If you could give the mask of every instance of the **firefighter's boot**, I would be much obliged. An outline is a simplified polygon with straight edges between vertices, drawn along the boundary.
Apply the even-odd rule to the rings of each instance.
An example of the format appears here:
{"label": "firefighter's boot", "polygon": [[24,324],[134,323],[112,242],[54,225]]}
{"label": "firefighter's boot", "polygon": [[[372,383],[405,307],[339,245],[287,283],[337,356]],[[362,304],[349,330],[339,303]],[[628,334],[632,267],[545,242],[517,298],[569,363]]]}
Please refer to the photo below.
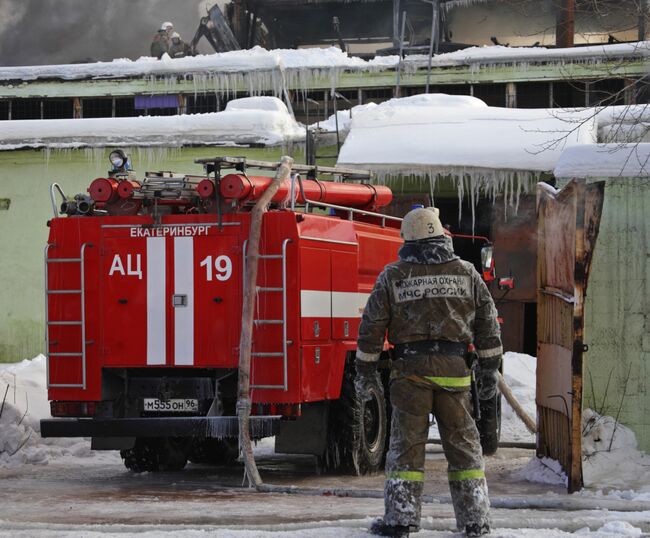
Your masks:
{"label": "firefighter's boot", "polygon": [[417,532],[418,528],[412,528],[407,525],[391,525],[385,522],[383,518],[380,518],[373,521],[370,528],[370,532],[375,535],[380,536],[401,538],[408,537],[410,531]]}
{"label": "firefighter's boot", "polygon": [[[460,531],[465,530],[466,536],[481,536],[490,532],[489,519],[489,501],[486,480],[482,478],[464,478],[457,480],[450,480],[449,485],[457,523],[457,527]],[[479,473],[481,471],[473,471]]]}
{"label": "firefighter's boot", "polygon": [[[423,487],[423,482],[404,479],[388,478],[385,482],[384,494],[385,500],[385,515],[383,519],[387,525],[400,526],[410,528],[412,532],[419,527],[421,508],[421,499]],[[399,474],[408,474],[421,475],[421,472],[410,472],[406,471]]]}
{"label": "firefighter's boot", "polygon": [[465,530],[465,535],[469,538],[477,537],[485,535],[490,534],[490,527],[488,523],[479,524],[474,523],[466,525]]}

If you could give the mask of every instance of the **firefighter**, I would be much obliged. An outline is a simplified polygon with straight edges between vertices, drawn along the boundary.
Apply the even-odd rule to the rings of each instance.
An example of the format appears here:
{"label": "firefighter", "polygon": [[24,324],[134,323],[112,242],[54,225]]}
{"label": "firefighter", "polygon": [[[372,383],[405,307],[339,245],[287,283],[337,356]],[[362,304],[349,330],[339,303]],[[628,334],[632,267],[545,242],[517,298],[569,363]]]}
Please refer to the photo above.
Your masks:
{"label": "firefighter", "polygon": [[386,335],[395,352],[390,379],[390,400],[393,408],[389,450],[386,458],[385,516],[372,522],[371,533],[384,536],[406,536],[419,529],[424,473],[425,448],[429,427],[429,413],[433,412],[438,425],[448,466],[448,480],[458,528],[469,536],[489,534],[489,501],[479,434],[473,417],[470,390],[472,378],[466,359],[469,344],[474,342],[479,360],[476,376],[480,399],[495,397],[502,349],[495,305],[485,284],[471,263],[459,259],[454,253],[450,238],[444,234],[437,208],[417,208],[408,213],[402,222],[401,235],[405,242],[399,250],[399,260],[386,266],[378,278],[364,311],[358,337],[355,386],[360,399],[370,399],[370,388],[380,385],[377,364]]}
{"label": "firefighter", "polygon": [[150,49],[151,56],[160,59],[164,54],[169,52],[171,37],[173,30],[173,24],[170,22],[163,22],[160,28],[153,38]]}
{"label": "firefighter", "polygon": [[171,36],[171,44],[169,48],[169,56],[173,58],[181,58],[186,56],[191,55],[191,50],[189,45],[182,40],[178,32],[173,32]]}

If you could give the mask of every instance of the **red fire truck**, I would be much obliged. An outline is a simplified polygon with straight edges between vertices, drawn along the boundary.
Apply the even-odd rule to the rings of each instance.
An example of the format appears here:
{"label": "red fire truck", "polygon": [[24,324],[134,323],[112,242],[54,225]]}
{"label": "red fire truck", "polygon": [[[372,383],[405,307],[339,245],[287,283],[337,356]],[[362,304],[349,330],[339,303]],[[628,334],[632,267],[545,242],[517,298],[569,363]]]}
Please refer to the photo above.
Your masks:
{"label": "red fire truck", "polygon": [[[54,212],[45,257],[47,382],[52,418],[40,423],[43,437],[92,437],[92,449],[121,451],[126,467],[135,471],[181,469],[187,461],[225,463],[238,457],[236,408],[243,283],[251,206],[270,183],[271,177],[248,175],[249,169],[277,169],[277,164],[235,158],[197,160],[206,168],[203,176],[178,175],[170,172],[147,173],[142,181],[136,180],[124,152],[111,152],[112,172],[91,182],[88,193],[68,200],[56,183],[51,190]],[[275,452],[317,455],[324,467],[362,473],[378,470],[385,452],[390,411],[381,393],[364,403],[355,398],[353,361],[361,313],[378,273],[398,255],[400,219],[376,212],[392,201],[389,188],[369,184],[369,174],[353,170],[294,165],[292,177],[281,185],[263,219],[257,284],[251,370],[252,403],[251,434],[254,439],[275,435]],[[315,173],[332,175],[336,181],[318,181]],[[388,348],[381,365],[387,378]],[[55,198],[57,191],[63,198],[59,213]]]}

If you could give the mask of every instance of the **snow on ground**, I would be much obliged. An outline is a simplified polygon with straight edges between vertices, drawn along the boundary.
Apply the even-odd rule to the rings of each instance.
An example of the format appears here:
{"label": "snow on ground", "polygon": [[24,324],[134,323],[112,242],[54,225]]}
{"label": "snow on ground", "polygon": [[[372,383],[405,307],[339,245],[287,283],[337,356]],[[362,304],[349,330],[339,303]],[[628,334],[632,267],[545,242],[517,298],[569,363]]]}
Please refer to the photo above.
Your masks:
{"label": "snow on ground", "polygon": [[[117,453],[90,452],[88,440],[40,439],[38,420],[50,416],[45,385],[45,357],[39,356],[33,359],[10,365],[0,365],[0,399],[6,393],[4,408],[0,420],[0,468],[16,471],[25,465],[36,467],[50,462],[54,465],[71,464],[76,468],[97,465],[121,465]],[[370,520],[361,510],[359,519],[330,519],[326,521],[307,519],[301,523],[273,523],[249,526],[242,524],[215,527],[196,525],[168,525],[145,520],[136,525],[66,525],[50,524],[42,526],[12,521],[5,532],[0,526],[0,537],[54,536],[92,537],[116,534],[126,537],[134,536],[155,538],[177,536],[187,537],[210,536],[241,538],[254,537],[344,537],[353,538],[366,536]],[[650,500],[650,458],[637,450],[633,432],[610,419],[586,410],[584,414],[586,462],[585,476],[597,481],[598,488],[606,484],[616,489],[605,491],[582,491],[579,496],[596,499]],[[545,518],[540,513],[501,515],[497,509],[494,536],[503,538],[520,537],[559,537],[577,535],[600,537],[624,536],[635,537],[643,534],[636,524],[647,525],[647,512],[627,514],[619,519],[614,511],[605,517],[597,510],[588,513],[602,521],[596,525],[584,514],[567,526],[572,517],[568,511],[561,519]],[[504,357],[504,377],[525,409],[534,415],[535,358],[524,354],[506,353]],[[564,483],[557,461],[533,459],[516,474],[515,479],[542,482],[551,485]],[[530,436],[505,401],[503,407],[503,440],[528,440]],[[461,535],[439,530],[447,525],[437,518],[424,517],[420,534],[424,537],[450,537]],[[273,439],[267,439],[257,444],[256,456],[263,457],[273,456]],[[646,488],[630,489],[630,484],[646,484]],[[269,503],[282,503],[286,501],[269,497]],[[579,523],[583,519],[588,522],[593,531]],[[609,441],[614,433],[612,445],[609,452]],[[287,502],[303,502],[296,498]],[[362,502],[350,498],[349,503]],[[558,530],[554,525],[568,530]]]}
{"label": "snow on ground", "polygon": [[4,365],[0,372],[0,406],[3,398],[4,403],[0,420],[0,467],[9,468],[18,467],[25,464],[46,464],[53,459],[70,460],[77,458],[95,458],[101,461],[114,460],[116,454],[91,451],[89,441],[84,439],[44,439],[40,437],[40,419],[50,418],[49,403],[47,399],[46,380],[46,359],[42,354],[33,359],[10,365]]}
{"label": "snow on ground", "polygon": [[223,112],[189,115],[117,118],[64,119],[54,120],[20,120],[0,122],[0,150],[8,150],[26,147],[35,148],[45,147],[52,148],[98,147],[117,145],[178,147],[191,144],[211,145],[262,144],[269,146],[276,146],[304,140],[304,129],[291,115],[282,101],[274,97],[249,97],[230,101]]}

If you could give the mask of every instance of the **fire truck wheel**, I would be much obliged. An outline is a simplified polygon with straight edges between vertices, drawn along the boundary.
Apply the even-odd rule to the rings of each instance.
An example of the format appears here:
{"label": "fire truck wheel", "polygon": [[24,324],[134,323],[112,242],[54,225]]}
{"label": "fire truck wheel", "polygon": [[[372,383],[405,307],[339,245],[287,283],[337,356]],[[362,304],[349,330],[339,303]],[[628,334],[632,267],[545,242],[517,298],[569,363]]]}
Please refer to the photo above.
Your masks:
{"label": "fire truck wheel", "polygon": [[209,438],[195,440],[191,447],[189,455],[189,460],[193,463],[204,463],[216,465],[220,465],[233,463],[237,459],[239,454],[238,439],[234,438],[229,438],[219,439]]}
{"label": "fire truck wheel", "polygon": [[161,440],[157,447],[159,466],[159,471],[177,471],[183,469],[186,465],[188,460],[187,456],[189,450],[190,440],[186,438],[168,437]]}
{"label": "fire truck wheel", "polygon": [[362,421],[359,427],[359,437],[354,453],[358,458],[358,462],[355,462],[355,468],[359,469],[358,474],[368,474],[378,471],[383,461],[387,429],[386,404],[383,394],[373,388],[370,390],[372,397],[370,401],[357,401],[358,415],[362,417]]}
{"label": "fire truck wheel", "polygon": [[387,427],[386,404],[382,392],[371,390],[372,396],[370,401],[364,402],[357,398],[354,386],[354,369],[350,368],[345,371],[339,400],[332,402],[329,413],[328,437],[325,453],[319,459],[320,468],[327,471],[347,472],[358,475],[372,474],[380,469],[384,457]]}
{"label": "fire truck wheel", "polygon": [[134,472],[176,471],[184,468],[187,462],[187,454],[188,440],[180,438],[138,438],[133,449],[123,450],[120,453],[126,468]]}
{"label": "fire truck wheel", "polygon": [[134,448],[120,451],[123,462],[126,468],[136,473],[156,471],[159,469],[158,462],[158,455],[154,444],[148,439],[137,439]]}
{"label": "fire truck wheel", "polygon": [[488,400],[480,400],[481,418],[477,423],[483,454],[487,456],[495,454],[497,452],[501,429],[501,395],[499,392],[495,397]]}

